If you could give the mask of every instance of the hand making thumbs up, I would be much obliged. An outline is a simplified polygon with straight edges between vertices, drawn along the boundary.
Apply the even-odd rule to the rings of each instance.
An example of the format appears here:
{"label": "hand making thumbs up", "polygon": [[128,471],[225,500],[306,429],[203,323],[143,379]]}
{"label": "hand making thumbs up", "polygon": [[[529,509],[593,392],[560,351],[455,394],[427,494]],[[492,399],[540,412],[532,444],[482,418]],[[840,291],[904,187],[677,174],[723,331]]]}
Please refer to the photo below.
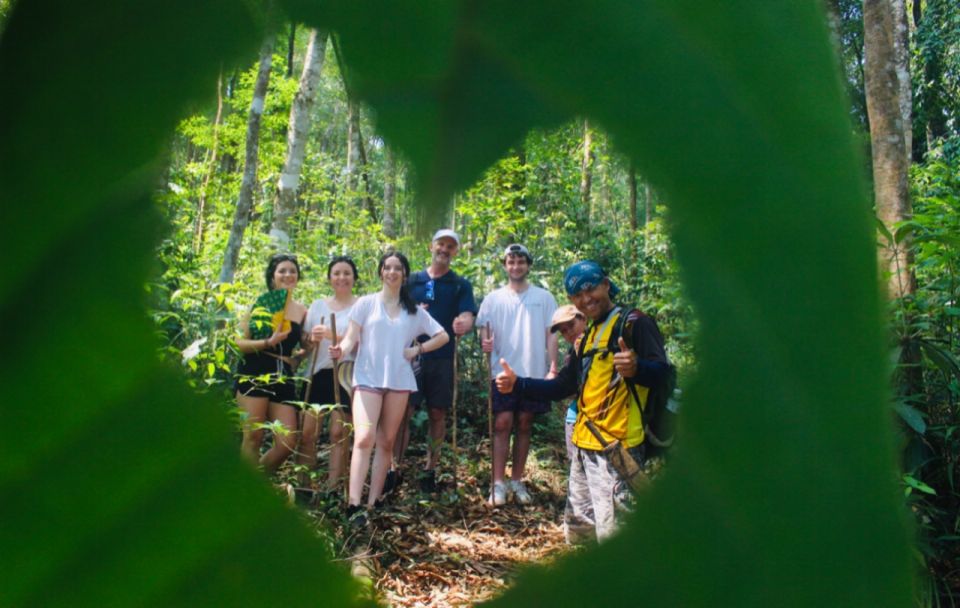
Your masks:
{"label": "hand making thumbs up", "polygon": [[618,373],[624,378],[632,378],[636,373],[637,366],[636,363],[636,354],[628,348],[622,336],[618,338],[619,352],[615,353],[613,359],[614,366]]}
{"label": "hand making thumbs up", "polygon": [[503,394],[508,394],[512,392],[517,378],[516,374],[505,360],[501,357],[500,362],[503,369],[496,377],[495,380],[498,391]]}

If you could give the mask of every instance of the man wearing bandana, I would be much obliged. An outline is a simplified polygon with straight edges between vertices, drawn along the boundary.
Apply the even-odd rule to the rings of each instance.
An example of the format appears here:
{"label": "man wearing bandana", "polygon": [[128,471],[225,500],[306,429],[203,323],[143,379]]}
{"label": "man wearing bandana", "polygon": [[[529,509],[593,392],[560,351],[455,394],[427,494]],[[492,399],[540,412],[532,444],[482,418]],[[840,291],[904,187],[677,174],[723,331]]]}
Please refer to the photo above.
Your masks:
{"label": "man wearing bandana", "polygon": [[[564,283],[569,299],[590,321],[576,357],[571,357],[555,377],[550,380],[518,377],[507,364],[496,379],[499,392],[516,391],[524,397],[557,400],[573,393],[578,393],[578,416],[573,431],[574,457],[571,463],[565,519],[565,530],[568,543],[580,542],[590,535],[602,540],[614,532],[617,524],[617,515],[629,509],[630,491],[626,483],[620,478],[605,454],[601,443],[588,428],[587,422],[591,422],[607,443],[617,439],[641,465],[645,453],[643,413],[649,391],[665,382],[668,366],[662,336],[654,319],[636,310],[624,309],[614,303],[618,289],[596,262],[582,260],[565,271]],[[627,316],[623,334],[611,346],[610,337],[622,314]]]}

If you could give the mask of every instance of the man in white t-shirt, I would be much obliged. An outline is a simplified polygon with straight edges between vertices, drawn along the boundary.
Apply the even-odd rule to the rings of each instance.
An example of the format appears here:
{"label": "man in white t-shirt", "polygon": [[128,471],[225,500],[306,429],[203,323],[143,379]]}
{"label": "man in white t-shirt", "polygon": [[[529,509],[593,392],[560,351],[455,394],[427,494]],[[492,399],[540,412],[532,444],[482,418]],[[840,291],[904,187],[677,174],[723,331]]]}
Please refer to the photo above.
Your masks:
{"label": "man in white t-shirt", "polygon": [[[492,467],[493,489],[489,501],[492,506],[504,505],[511,493],[519,504],[530,504],[531,497],[522,480],[527,456],[529,451],[531,431],[534,415],[551,411],[549,402],[520,398],[515,394],[500,394],[493,380],[501,370],[500,359],[505,360],[515,370],[519,368],[526,371],[521,375],[540,378],[551,377],[557,370],[558,341],[555,334],[549,332],[552,316],[557,306],[555,298],[546,290],[529,284],[527,278],[533,260],[527,248],[519,244],[512,244],[505,249],[502,262],[508,277],[508,283],[483,298],[476,322],[481,331],[483,352],[492,355],[491,376],[492,406],[494,418],[493,459]],[[508,448],[515,423],[517,428],[512,454],[511,480],[504,480]],[[486,330],[489,323],[489,335]]]}

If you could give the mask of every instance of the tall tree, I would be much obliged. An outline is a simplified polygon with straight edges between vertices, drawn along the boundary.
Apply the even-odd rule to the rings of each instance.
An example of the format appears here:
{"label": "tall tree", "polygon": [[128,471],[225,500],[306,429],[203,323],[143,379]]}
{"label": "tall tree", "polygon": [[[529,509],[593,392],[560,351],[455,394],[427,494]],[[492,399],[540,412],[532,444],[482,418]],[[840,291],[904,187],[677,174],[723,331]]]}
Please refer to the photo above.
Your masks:
{"label": "tall tree", "polygon": [[635,233],[638,227],[637,222],[638,183],[637,182],[636,168],[631,164],[628,173],[629,197],[629,204],[630,226],[631,231]]}
{"label": "tall tree", "polygon": [[273,221],[270,234],[280,248],[286,248],[290,240],[290,231],[289,220],[295,211],[296,201],[311,121],[311,113],[316,97],[316,91],[320,78],[325,57],[327,33],[312,29],[310,35],[297,93],[291,106],[287,136],[287,151],[283,169],[279,177]]}
{"label": "tall tree", "polygon": [[[897,234],[896,225],[913,217],[908,183],[909,155],[907,127],[910,122],[903,117],[903,74],[908,73],[902,64],[904,57],[898,46],[906,42],[897,39],[906,33],[902,25],[906,18],[903,0],[865,0],[863,4],[865,43],[865,87],[870,128],[875,204],[877,215],[891,234]],[[910,234],[903,234],[901,238],[895,239],[880,250],[881,264],[888,274],[887,292],[891,299],[902,299],[913,295],[916,288]],[[906,331],[901,336],[903,348],[902,361],[908,370],[919,361],[919,352],[913,349]],[[919,386],[917,377],[907,378],[904,389],[913,393]]]}
{"label": "tall tree", "polygon": [[361,111],[359,102],[352,98],[348,89],[348,117],[346,183],[347,189],[354,201],[365,206],[372,218],[376,219],[377,214],[370,192],[369,176],[366,155],[361,128]]}
{"label": "tall tree", "polygon": [[391,239],[396,237],[397,232],[396,227],[396,188],[397,174],[396,159],[392,149],[388,146],[384,146],[385,158],[384,189],[384,200],[383,215],[381,224],[384,235]]}
{"label": "tall tree", "polygon": [[253,192],[257,177],[260,127],[272,63],[272,57],[275,41],[275,35],[269,35],[261,46],[258,72],[254,88],[247,124],[244,171],[235,211],[233,223],[228,240],[218,282],[225,283],[232,282],[244,233],[248,224],[253,203]]}
{"label": "tall tree", "polygon": [[199,192],[197,213],[194,228],[193,251],[198,254],[203,247],[205,232],[206,201],[209,191],[209,185],[212,177],[216,171],[217,156],[218,152],[219,132],[221,124],[223,105],[223,76],[222,68],[217,81],[217,108],[213,126],[213,142],[206,161],[206,171]]}
{"label": "tall tree", "polygon": [[585,214],[585,218],[589,221],[591,213],[591,207],[592,173],[594,157],[592,147],[592,137],[588,120],[584,118],[583,125],[583,134],[581,168],[580,196],[582,212],[577,215],[583,217],[581,214]]}

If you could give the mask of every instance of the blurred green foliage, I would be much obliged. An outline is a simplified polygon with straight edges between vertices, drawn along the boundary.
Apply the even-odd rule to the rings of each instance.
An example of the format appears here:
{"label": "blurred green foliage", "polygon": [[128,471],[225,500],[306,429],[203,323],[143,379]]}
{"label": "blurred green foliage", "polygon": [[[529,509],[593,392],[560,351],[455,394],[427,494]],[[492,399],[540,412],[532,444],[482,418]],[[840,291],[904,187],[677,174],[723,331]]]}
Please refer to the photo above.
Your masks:
{"label": "blurred green foliage", "polygon": [[[392,3],[288,0],[290,17],[337,30],[350,88],[373,109],[378,132],[409,161],[417,194],[396,244],[426,261],[425,244],[413,231],[429,232],[456,202],[453,223],[472,239],[459,264],[481,290],[499,282],[493,253],[509,239],[537,246],[537,280],[557,288],[555,270],[579,256],[599,257],[640,302],[664,310],[675,339],[696,339],[697,371],[686,392],[682,450],[656,489],[642,498],[630,526],[609,543],[525,576],[498,602],[507,605],[905,605],[912,586],[908,528],[897,496],[870,212],[822,17],[815,3],[734,1],[719,6],[661,1]],[[28,309],[45,322],[8,340],[18,359],[1,372],[7,405],[29,432],[13,434],[0,450],[0,495],[7,517],[0,565],[14,583],[0,589],[3,604],[348,603],[355,589],[324,558],[325,551],[237,457],[228,422],[212,399],[188,394],[168,367],[155,361],[153,330],[140,307],[147,298],[172,353],[207,337],[196,362],[195,385],[228,378],[230,317],[258,292],[270,205],[255,208],[234,286],[212,286],[226,233],[213,230],[195,251],[191,222],[208,134],[202,118],[184,121],[164,163],[159,154],[196,99],[209,104],[218,72],[238,101],[223,126],[223,155],[213,188],[222,203],[235,199],[248,67],[232,73],[236,61],[250,63],[264,23],[256,3],[75,4],[40,0],[16,4],[0,41],[0,81],[19,83],[18,94],[0,97],[0,183],[7,197],[0,234],[11,250],[0,275],[5,321],[20,320]],[[303,301],[319,294],[325,257],[344,248],[356,256],[366,278],[385,239],[334,185],[342,136],[315,139],[295,242],[307,273]],[[548,141],[576,141],[576,116],[587,116],[613,139],[598,146],[600,201],[590,212],[575,206],[577,165]],[[644,236],[622,231],[623,167],[633,164],[667,206],[678,271],[658,220]],[[274,78],[263,129],[282,132],[292,84]],[[283,146],[263,142],[258,200],[268,201]],[[160,165],[169,167],[157,198],[173,228],[161,242],[149,200]],[[229,222],[229,204],[212,205],[210,224]],[[695,332],[677,277],[700,317]],[[151,276],[158,241],[162,266]]]}

